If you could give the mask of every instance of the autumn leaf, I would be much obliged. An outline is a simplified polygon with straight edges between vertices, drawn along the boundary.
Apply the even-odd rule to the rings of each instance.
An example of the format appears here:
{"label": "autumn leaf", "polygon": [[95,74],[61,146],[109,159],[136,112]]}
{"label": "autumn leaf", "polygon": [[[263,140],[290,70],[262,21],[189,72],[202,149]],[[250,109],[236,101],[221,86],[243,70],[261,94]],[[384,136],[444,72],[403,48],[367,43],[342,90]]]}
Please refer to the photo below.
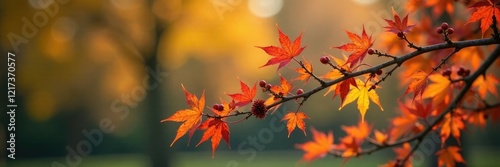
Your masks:
{"label": "autumn leaf", "polygon": [[[349,78],[331,86],[330,87],[324,95],[325,97],[329,92],[334,91],[334,95],[333,98],[337,96],[337,95],[341,95],[340,96],[342,103],[345,99],[350,90],[350,85],[355,86],[357,89],[357,85],[356,82],[354,78]],[[332,56],[330,56],[332,60],[336,63],[338,67],[348,73],[352,72],[352,68],[349,65],[349,63],[346,63],[345,59],[347,59],[348,58],[344,55],[343,54],[344,60],[343,60],[342,60]],[[333,80],[337,79],[343,76],[342,72],[336,69],[334,69],[320,77],[326,79]]]}
{"label": "autumn leaf", "polygon": [[481,21],[480,26],[482,33],[484,37],[484,33],[491,27],[489,26],[493,24],[493,16],[496,16],[496,22],[500,24],[500,10],[498,6],[500,1],[496,0],[484,0],[477,2],[468,8],[472,8],[476,10],[471,14],[471,16],[466,24],[468,24],[474,22]]}
{"label": "autumn leaf", "polygon": [[196,129],[201,122],[202,120],[202,116],[203,110],[205,106],[205,101],[204,90],[203,92],[200,99],[199,99],[194,95],[187,91],[183,85],[181,85],[183,90],[185,93],[187,103],[191,108],[192,109],[188,109],[180,110],[178,111],[168,118],[162,120],[161,122],[171,121],[176,122],[183,122],[178,129],[177,132],[176,136],[170,146],[172,146],[178,139],[184,135],[189,131],[189,141],[196,130]]}
{"label": "autumn leaf", "polygon": [[331,150],[334,145],[334,137],[332,132],[331,131],[326,134],[318,131],[311,127],[311,131],[313,136],[313,140],[300,144],[296,144],[295,147],[296,148],[304,151],[305,153],[302,158],[302,161],[311,162],[319,158],[322,158],[327,155],[327,153]]}
{"label": "autumn leaf", "polygon": [[347,136],[341,139],[341,143],[336,147],[340,150],[343,150],[342,155],[341,155],[344,159],[342,163],[343,166],[351,157],[355,157],[356,156],[361,152],[361,148],[360,146],[362,142],[361,142],[357,140],[352,136]]}
{"label": "autumn leaf", "polygon": [[485,74],[485,75],[479,77],[474,81],[473,86],[475,88],[477,88],[478,93],[481,98],[486,98],[487,92],[489,92],[494,95],[498,98],[499,97],[497,91],[496,87],[500,81],[493,75],[489,74]]}
{"label": "autumn leaf", "polygon": [[486,124],[485,112],[470,111],[469,113],[468,111],[468,115],[465,115],[465,119],[467,119],[469,123],[474,125],[475,126],[479,126],[483,128],[487,125]]}
{"label": "autumn leaf", "polygon": [[445,97],[449,97],[452,92],[451,85],[451,81],[446,77],[440,74],[430,74],[432,75],[428,76],[429,80],[433,82],[427,86],[423,92],[422,95],[423,98],[433,98],[434,103],[440,103],[444,101],[445,100],[449,100]]}
{"label": "autumn leaf", "polygon": [[425,0],[411,0],[407,1],[405,6],[405,10],[409,12],[413,12],[419,9],[423,6],[425,5]]}
{"label": "autumn leaf", "polygon": [[279,34],[279,41],[282,47],[272,46],[261,47],[257,46],[257,47],[262,49],[268,54],[273,57],[267,62],[267,63],[260,67],[260,68],[271,65],[278,64],[279,64],[278,69],[276,70],[278,70],[289,63],[293,58],[297,56],[302,52],[305,47],[300,47],[301,43],[302,32],[295,40],[292,44],[288,36],[283,33],[277,25],[275,26],[277,27]]}
{"label": "autumn leaf", "polygon": [[379,131],[380,130],[375,130],[374,134],[375,140],[376,141],[380,144],[385,144],[387,142],[388,136],[388,135]]}
{"label": "autumn leaf", "polygon": [[356,79],[357,88],[352,86],[350,91],[347,95],[345,101],[343,101],[339,109],[339,110],[343,108],[346,105],[352,102],[357,99],[358,109],[361,115],[362,119],[363,122],[364,120],[364,116],[366,113],[369,107],[370,100],[379,106],[379,107],[383,112],[383,109],[380,103],[378,94],[376,93],[374,89],[370,90],[370,88],[372,84],[371,82],[367,82],[366,84],[362,81],[358,79]]}
{"label": "autumn leaf", "polygon": [[369,136],[370,133],[372,128],[366,122],[360,121],[357,126],[342,126],[342,128],[346,133],[347,135],[352,137],[357,141],[359,142],[364,141],[365,138]]}
{"label": "autumn leaf", "polygon": [[353,67],[362,61],[367,54],[367,50],[372,47],[373,43],[371,35],[369,36],[367,35],[363,25],[363,28],[362,35],[360,36],[351,32],[347,31],[346,32],[349,38],[352,42],[352,43],[345,44],[337,47],[332,47],[335,48],[340,49],[351,53],[348,58],[347,63],[350,63],[350,66]]}
{"label": "autumn leaf", "polygon": [[446,114],[443,120],[440,124],[441,129],[440,131],[440,135],[442,143],[442,146],[451,134],[456,139],[459,144],[460,142],[460,131],[464,129],[466,127],[465,126],[461,117],[458,113],[449,113],[447,114]]}
{"label": "autumn leaf", "polygon": [[224,139],[230,148],[229,143],[229,134],[230,136],[229,128],[227,124],[227,123],[220,119],[214,118],[210,118],[203,123],[197,128],[205,131],[200,141],[197,145],[197,146],[201,144],[210,138],[211,138],[212,148],[212,159],[214,156],[215,150],[216,150],[219,144],[221,139]]}
{"label": "autumn leaf", "polygon": [[389,133],[390,141],[394,141],[398,139],[411,133],[412,134],[416,134],[420,132],[425,127],[419,123],[418,122],[417,116],[414,115],[410,113],[407,106],[404,104],[398,101],[398,105],[401,113],[401,115],[392,119],[391,122],[391,127],[389,131]]}
{"label": "autumn leaf", "polygon": [[392,8],[393,16],[394,16],[394,20],[383,19],[390,25],[383,28],[386,28],[388,32],[391,32],[397,34],[400,32],[404,33],[404,34],[408,33],[410,29],[414,27],[416,25],[408,25],[408,15],[406,15],[401,21],[401,19],[397,13],[395,12],[394,8]]}
{"label": "autumn leaf", "polygon": [[445,9],[449,15],[453,14],[454,9],[454,5],[453,7],[454,0],[427,0],[426,2],[426,6],[434,8],[433,9],[433,13],[436,15],[440,16],[443,12]]}
{"label": "autumn leaf", "polygon": [[475,70],[479,68],[481,64],[484,60],[484,53],[481,47],[468,47],[466,48],[462,48],[459,52],[455,53],[455,55],[450,59],[456,64],[460,64],[464,65],[466,64],[470,64],[472,68],[471,70]]}
{"label": "autumn leaf", "polygon": [[456,163],[465,163],[465,161],[459,152],[460,150],[460,148],[456,146],[450,146],[439,150],[436,154],[438,157],[438,167],[445,166],[446,164],[446,167],[452,167],[456,166]]}
{"label": "autumn leaf", "polygon": [[283,115],[282,121],[287,120],[288,138],[293,130],[297,127],[303,131],[304,133],[304,135],[306,135],[305,128],[305,124],[304,119],[306,118],[310,119],[309,118],[305,113],[301,112],[288,112],[284,117]]}
{"label": "autumn leaf", "polygon": [[305,69],[301,67],[302,68],[296,68],[295,71],[299,73],[299,76],[293,80],[298,80],[308,82],[311,76],[307,71],[309,71],[311,74],[313,71],[312,65],[308,62],[308,61],[304,59],[304,61],[302,62],[305,68]]}
{"label": "autumn leaf", "polygon": [[[396,154],[396,159],[400,161],[404,160],[411,152],[411,145],[407,142],[405,142],[402,147],[394,148],[393,150]],[[409,166],[413,166],[412,165],[411,155],[410,158],[407,159],[404,165],[405,167]]]}
{"label": "autumn leaf", "polygon": [[256,96],[256,90],[257,92],[256,85],[255,83],[252,89],[250,89],[248,85],[247,85],[241,81],[240,80],[240,85],[242,93],[228,94],[231,98],[237,102],[236,105],[237,106],[242,107],[240,106],[244,106],[252,102],[254,97]]}
{"label": "autumn leaf", "polygon": [[[221,139],[224,139],[230,148],[229,143],[229,134],[230,136],[229,128],[226,122],[224,120],[227,118],[209,118],[198,127],[198,129],[203,130],[205,131],[200,141],[196,146],[198,146],[204,142],[211,138],[212,148],[212,159],[214,156],[215,150],[216,150],[219,144]],[[223,107],[223,110],[221,111],[214,109],[212,109],[213,113],[217,116],[226,116],[230,114],[235,109],[236,105],[235,106],[235,102],[233,99],[230,103],[224,102],[226,101],[221,100],[222,101],[221,103]]]}
{"label": "autumn leaf", "polygon": [[414,93],[413,100],[414,101],[417,96],[422,94],[424,92],[425,88],[427,85],[427,73],[421,70],[417,70],[417,71],[410,75],[411,81],[407,89],[403,95],[403,96],[409,93]]}
{"label": "autumn leaf", "polygon": [[[287,81],[284,77],[280,76],[280,85],[273,85],[270,90],[275,93],[279,95],[280,93],[282,96],[286,96],[291,91],[292,87],[292,86],[291,82]],[[280,99],[281,98],[275,98],[275,96],[271,94],[271,97],[270,97],[266,100],[264,104],[267,106],[268,106],[274,103]],[[279,108],[280,105],[278,105],[272,108],[276,109],[274,111]]]}
{"label": "autumn leaf", "polygon": [[413,103],[414,105],[414,107],[408,107],[406,106],[409,112],[418,117],[425,119],[431,114],[433,110],[433,106],[432,101],[425,105],[420,101],[417,101]]}

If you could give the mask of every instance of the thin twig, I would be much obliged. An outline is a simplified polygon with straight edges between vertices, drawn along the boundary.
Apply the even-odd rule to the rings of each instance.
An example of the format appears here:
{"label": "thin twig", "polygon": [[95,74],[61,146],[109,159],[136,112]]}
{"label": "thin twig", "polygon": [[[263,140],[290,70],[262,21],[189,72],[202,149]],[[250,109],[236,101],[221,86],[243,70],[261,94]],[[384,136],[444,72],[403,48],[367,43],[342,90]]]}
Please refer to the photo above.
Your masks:
{"label": "thin twig", "polygon": [[301,61],[299,61],[294,58],[293,59],[294,61],[298,63],[301,67],[301,68],[305,70],[305,72],[311,76],[316,80],[322,85],[326,84],[324,83],[326,82],[315,75],[305,67],[304,63]]}

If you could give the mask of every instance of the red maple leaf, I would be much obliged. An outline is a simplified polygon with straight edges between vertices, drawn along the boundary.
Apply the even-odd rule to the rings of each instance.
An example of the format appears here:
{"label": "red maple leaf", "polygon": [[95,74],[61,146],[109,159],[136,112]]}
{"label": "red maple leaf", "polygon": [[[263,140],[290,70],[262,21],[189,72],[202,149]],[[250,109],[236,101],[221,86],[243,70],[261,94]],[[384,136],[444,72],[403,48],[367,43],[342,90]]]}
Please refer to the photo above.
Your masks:
{"label": "red maple leaf", "polygon": [[183,122],[178,129],[176,136],[170,146],[172,146],[178,139],[184,135],[189,131],[189,140],[190,140],[199,124],[201,123],[203,110],[205,106],[205,98],[204,91],[199,99],[194,95],[187,91],[183,85],[181,85],[186,97],[187,104],[192,108],[190,109],[186,109],[178,111],[168,118],[161,120],[161,122],[171,121],[176,122]]}
{"label": "red maple leaf", "polygon": [[408,15],[406,15],[401,21],[401,19],[397,13],[395,11],[393,7],[392,10],[394,18],[394,22],[393,20],[383,19],[390,25],[383,28],[386,28],[388,32],[391,32],[397,34],[400,32],[405,33],[405,34],[409,32],[409,30],[415,26],[416,25],[409,25],[408,27]]}
{"label": "red maple leaf", "polygon": [[480,20],[481,23],[480,26],[483,36],[487,29],[492,25],[493,21],[493,16],[497,17],[496,18],[496,22],[500,24],[500,8],[498,7],[499,3],[499,0],[485,0],[477,2],[468,8],[470,8],[476,9],[475,10],[471,16],[466,24],[478,21]]}
{"label": "red maple leaf", "polygon": [[[205,131],[200,141],[196,146],[200,145],[201,144],[211,138],[212,148],[212,159],[214,156],[215,150],[216,150],[219,144],[221,139],[224,139],[228,145],[229,149],[230,147],[229,142],[229,138],[230,134],[228,125],[227,124],[224,120],[226,119],[224,118],[209,118],[198,127],[198,129],[203,130]],[[217,111],[219,110],[212,109],[213,113],[217,116],[226,116],[232,112],[235,108],[235,104],[234,99],[232,102],[228,103],[224,101],[222,101],[223,109],[222,111]]]}
{"label": "red maple leaf", "polygon": [[230,136],[229,128],[227,124],[227,123],[220,119],[214,118],[210,118],[201,124],[198,128],[198,129],[205,130],[205,131],[200,141],[197,145],[197,146],[204,142],[210,138],[213,138],[211,139],[212,145],[212,159],[214,156],[215,150],[216,150],[219,144],[221,139],[224,139],[230,148],[229,143],[229,134]]}
{"label": "red maple leaf", "polygon": [[[349,78],[331,86],[325,95],[334,90],[334,94],[333,98],[334,98],[338,95],[340,95],[342,103],[344,101],[350,90],[350,85],[354,86],[354,87],[358,88],[358,86],[355,79],[353,78]],[[336,63],[338,67],[348,73],[351,73],[354,69],[350,67],[348,62],[344,61],[345,59],[347,59],[345,55],[344,56],[343,54],[344,60],[340,59],[336,58],[337,57],[330,56]],[[339,70],[335,69],[334,69],[321,77],[326,79],[335,80],[342,77],[344,75]]]}
{"label": "red maple leaf", "polygon": [[343,50],[347,52],[351,52],[346,63],[350,63],[351,68],[352,67],[361,62],[367,54],[367,50],[373,45],[372,36],[368,36],[366,33],[364,26],[363,27],[362,35],[360,36],[351,32],[347,31],[346,32],[349,38],[352,42],[353,43],[348,43],[337,47],[333,47],[335,48]]}
{"label": "red maple leaf", "polygon": [[407,89],[403,95],[405,95],[412,92],[414,93],[413,100],[413,102],[418,95],[422,95],[427,85],[427,80],[428,74],[420,69],[408,76],[409,77],[412,79]]}
{"label": "red maple leaf", "polygon": [[248,104],[253,101],[253,100],[256,95],[256,90],[257,92],[256,85],[255,83],[252,89],[250,89],[248,85],[247,85],[241,81],[240,80],[240,85],[242,93],[228,94],[232,99],[236,101],[236,106],[240,106],[238,107],[244,106]]}
{"label": "red maple leaf", "polygon": [[431,114],[433,110],[433,105],[431,100],[427,105],[425,105],[419,101],[416,101],[414,104],[415,108],[411,108],[405,105],[404,107],[406,107],[408,111],[414,115],[419,117],[425,119]]}
{"label": "red maple leaf", "polygon": [[282,47],[272,46],[261,47],[257,46],[257,47],[262,49],[268,54],[273,57],[268,62],[262,66],[261,67],[277,64],[279,63],[278,70],[289,63],[293,58],[297,56],[302,52],[305,47],[300,47],[301,43],[302,32],[295,40],[292,44],[288,36],[283,33],[278,26],[277,24],[276,27],[277,27],[279,34],[279,41]]}

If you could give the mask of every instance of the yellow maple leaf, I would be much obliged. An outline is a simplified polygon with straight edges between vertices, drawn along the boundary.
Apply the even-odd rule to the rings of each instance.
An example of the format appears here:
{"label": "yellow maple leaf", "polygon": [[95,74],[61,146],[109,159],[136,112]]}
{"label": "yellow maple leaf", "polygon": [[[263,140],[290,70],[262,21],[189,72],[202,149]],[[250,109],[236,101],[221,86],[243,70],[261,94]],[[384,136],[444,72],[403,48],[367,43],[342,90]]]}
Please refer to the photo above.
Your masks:
{"label": "yellow maple leaf", "polygon": [[382,111],[383,111],[383,109],[380,103],[378,94],[376,93],[374,89],[373,89],[369,91],[370,88],[372,84],[371,82],[367,82],[366,84],[362,81],[358,79],[356,79],[356,83],[358,87],[358,88],[351,86],[351,89],[347,96],[345,100],[340,107],[339,110],[343,108],[346,105],[352,102],[357,99],[358,109],[362,117],[362,122],[364,122],[364,116],[366,113],[369,107],[369,100],[370,100],[379,106]]}

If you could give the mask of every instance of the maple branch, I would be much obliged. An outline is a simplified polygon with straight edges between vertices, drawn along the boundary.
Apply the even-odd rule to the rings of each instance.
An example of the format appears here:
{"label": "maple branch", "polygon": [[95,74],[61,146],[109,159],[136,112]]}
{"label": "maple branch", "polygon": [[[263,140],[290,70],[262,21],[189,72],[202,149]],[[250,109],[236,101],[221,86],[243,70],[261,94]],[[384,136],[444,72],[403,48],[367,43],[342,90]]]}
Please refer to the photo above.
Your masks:
{"label": "maple branch", "polygon": [[483,103],[485,104],[485,106],[480,108],[476,108],[462,107],[463,109],[468,110],[475,112],[479,112],[486,111],[490,109],[500,107],[500,103],[492,104]]}
{"label": "maple branch", "polygon": [[494,33],[492,34],[493,38],[498,39],[500,39],[500,36],[499,31],[497,25],[498,24],[496,18],[496,17],[494,14],[492,17],[493,20],[493,24],[492,22],[491,27],[493,29]]}
{"label": "maple branch", "polygon": [[459,41],[451,43],[446,42],[427,46],[420,49],[401,56],[395,58],[395,59],[391,60],[370,68],[350,73],[345,73],[344,76],[337,79],[331,81],[325,82],[325,84],[317,87],[309,91],[299,95],[288,96],[284,97],[280,100],[269,105],[266,107],[269,109],[275,106],[288,101],[294,99],[302,97],[310,96],[332,85],[336,84],[345,80],[351,78],[375,71],[376,69],[380,69],[396,64],[402,64],[406,61],[410,59],[428,52],[444,49],[451,48],[463,48],[475,46],[482,46],[496,44],[500,44],[500,40],[493,38],[479,39],[467,40],[463,41]]}
{"label": "maple branch", "polygon": [[421,50],[424,48],[415,45],[414,43],[410,42],[407,38],[405,34],[402,34],[404,35],[400,38],[404,40],[408,43],[408,47],[413,48],[417,50]]}
{"label": "maple branch", "polygon": [[375,54],[377,54],[379,58],[380,57],[386,57],[396,59],[397,57],[390,55],[386,53],[383,53],[377,50],[375,50]]}
{"label": "maple branch", "polygon": [[431,73],[427,74],[429,75],[436,71],[440,68],[441,68],[441,66],[445,64],[449,58],[450,58],[456,53],[462,49],[463,48],[456,47],[453,52],[452,52],[447,56],[445,58],[441,59],[440,64],[439,63],[436,67],[432,68],[432,69]]}
{"label": "maple branch", "polygon": [[316,80],[322,85],[326,84],[324,83],[326,82],[315,75],[305,67],[304,63],[301,61],[299,61],[294,58],[293,59],[294,61],[298,63],[301,67],[302,68],[306,71],[305,72],[311,76]]}
{"label": "maple branch", "polygon": [[[387,74],[374,84],[375,85],[377,86],[378,85],[382,82],[386,80],[386,78],[387,78],[392,75],[392,74],[395,70],[401,66],[402,65],[398,63],[397,65],[392,68],[392,69],[385,73]],[[372,87],[370,87],[368,91],[371,91],[372,89]]]}
{"label": "maple branch", "polygon": [[345,76],[349,74],[350,73],[347,73],[345,69],[338,67],[335,65],[331,63],[333,62],[329,61],[328,64],[333,68],[336,70],[337,70],[343,74]]}
{"label": "maple branch", "polygon": [[216,115],[211,115],[206,113],[202,113],[202,115],[208,118],[212,118],[219,119],[230,117],[242,115],[246,114],[250,115],[246,117],[248,117],[252,115],[253,114],[249,111],[245,112],[241,112],[238,110],[234,110],[236,111],[233,114],[229,114],[224,116]]}

